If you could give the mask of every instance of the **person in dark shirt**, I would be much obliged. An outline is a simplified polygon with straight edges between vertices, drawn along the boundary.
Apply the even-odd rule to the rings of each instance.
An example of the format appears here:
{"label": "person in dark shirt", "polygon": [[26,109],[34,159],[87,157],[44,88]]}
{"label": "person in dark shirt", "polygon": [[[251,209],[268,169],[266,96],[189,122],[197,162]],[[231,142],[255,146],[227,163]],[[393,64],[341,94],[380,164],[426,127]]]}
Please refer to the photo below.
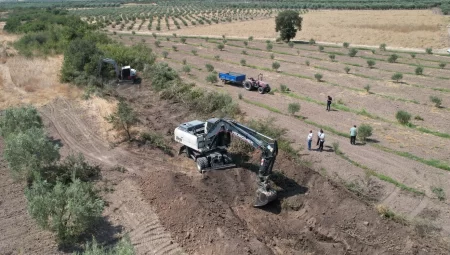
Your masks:
{"label": "person in dark shirt", "polygon": [[326,110],[329,111],[330,111],[332,101],[332,97],[328,96],[327,101],[327,106]]}

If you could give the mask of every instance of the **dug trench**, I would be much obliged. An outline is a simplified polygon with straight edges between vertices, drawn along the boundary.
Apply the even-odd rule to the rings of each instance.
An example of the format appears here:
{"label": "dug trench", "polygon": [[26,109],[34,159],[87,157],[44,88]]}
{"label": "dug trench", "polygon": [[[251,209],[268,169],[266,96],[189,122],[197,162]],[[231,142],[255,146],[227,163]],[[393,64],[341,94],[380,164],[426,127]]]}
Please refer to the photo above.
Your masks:
{"label": "dug trench", "polygon": [[[182,156],[175,155],[179,145],[173,142],[173,128],[186,121],[205,118],[190,111],[183,102],[161,100],[159,95],[148,89],[148,84],[143,84],[140,88],[133,86],[123,86],[116,90],[136,110],[140,123],[134,134],[142,130],[162,134],[166,142],[172,147],[173,155],[163,153],[151,145],[136,141],[110,144],[101,132],[103,116],[88,103],[58,98],[40,109],[50,134],[55,139],[60,139],[63,155],[70,151],[81,152],[90,160],[99,164],[105,169],[102,173],[103,178],[109,180],[113,191],[104,196],[109,205],[104,214],[114,226],[122,226],[124,232],[128,232],[138,254],[179,254],[184,252],[188,254],[448,254],[448,248],[436,238],[420,237],[412,227],[381,218],[372,205],[358,198],[344,188],[310,169],[295,163],[287,154],[280,152],[275,165],[273,179],[279,191],[279,199],[263,209],[252,207],[256,186],[256,170],[259,160],[258,150],[240,160],[237,168],[209,172],[201,174],[196,171],[195,163]],[[123,171],[115,171],[118,165]]]}
{"label": "dug trench", "polygon": [[[203,173],[198,173],[193,162],[181,156],[162,156],[173,165],[179,165],[181,170],[169,171],[164,170],[146,171],[139,180],[142,196],[155,210],[161,223],[171,234],[184,251],[190,254],[428,254],[447,254],[447,248],[435,238],[419,237],[412,227],[381,218],[373,206],[358,198],[344,188],[310,169],[295,163],[293,159],[281,151],[274,166],[274,182],[279,190],[279,200],[263,208],[252,207],[256,186],[256,172],[259,160],[259,152],[255,151],[245,159],[241,159],[237,168]],[[193,115],[181,102],[166,101],[162,100],[143,85],[139,92],[132,88],[119,90],[119,94],[127,99],[139,113],[142,126],[157,132],[165,134],[168,141],[172,139],[172,132],[180,123],[202,117]],[[172,143],[175,151],[179,145]]]}

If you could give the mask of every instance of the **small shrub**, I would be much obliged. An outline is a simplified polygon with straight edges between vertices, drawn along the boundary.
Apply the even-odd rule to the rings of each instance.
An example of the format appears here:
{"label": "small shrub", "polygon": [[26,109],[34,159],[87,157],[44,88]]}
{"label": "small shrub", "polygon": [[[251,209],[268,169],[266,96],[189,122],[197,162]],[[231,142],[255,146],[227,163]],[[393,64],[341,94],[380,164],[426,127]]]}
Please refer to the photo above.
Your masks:
{"label": "small shrub", "polygon": [[368,137],[372,136],[372,132],[373,130],[371,126],[367,124],[361,124],[358,128],[358,130],[357,135],[359,139],[365,142],[367,137]]}
{"label": "small shrub", "polygon": [[246,60],[245,59],[241,59],[240,62],[240,63],[242,66],[246,66]]}
{"label": "small shrub", "polygon": [[248,41],[244,41],[243,43],[246,48],[248,45]]}
{"label": "small shrub", "polygon": [[403,78],[403,75],[402,74],[397,72],[398,73],[394,73],[391,77],[391,79],[396,81],[397,82]]}
{"label": "small shrub", "polygon": [[424,120],[421,116],[417,115],[413,118],[416,120],[423,121]]}
{"label": "small shrub", "polygon": [[308,60],[306,60],[305,63],[307,66],[310,66],[310,61]]}
{"label": "small shrub", "polygon": [[314,39],[312,37],[309,41],[310,46],[311,45],[314,45],[316,43]]}
{"label": "small shrub", "polygon": [[370,93],[371,86],[368,84],[364,86],[364,90],[365,89],[367,93]]}
{"label": "small shrub", "polygon": [[225,47],[226,46],[222,43],[219,43],[217,46],[218,49],[222,51]]}
{"label": "small shrub", "polygon": [[320,82],[322,80],[323,76],[322,74],[318,73],[317,73],[313,76],[317,79],[316,80]]}
{"label": "small shrub", "polygon": [[244,49],[241,53],[244,55],[248,55],[248,54]]}
{"label": "small shrub", "polygon": [[226,44],[227,42],[227,40],[225,39],[221,41],[224,43],[222,44]]}
{"label": "small shrub", "polygon": [[253,36],[249,36],[248,39],[248,41],[253,41],[254,37]]}
{"label": "small shrub", "polygon": [[273,48],[273,44],[272,43],[268,43],[266,46],[266,50],[269,51],[271,51]]}
{"label": "small shrub", "polygon": [[377,52],[375,51],[377,50],[373,49],[371,50],[372,54],[375,54]]}
{"label": "small shrub", "polygon": [[109,123],[113,124],[114,128],[119,129],[123,129],[126,133],[128,137],[129,140],[131,140],[131,136],[130,129],[138,120],[135,111],[127,104],[125,100],[120,100],[118,104],[117,103],[117,107],[116,111],[105,118]]}
{"label": "small shrub", "polygon": [[334,61],[335,59],[335,54],[329,54],[329,57],[331,61]]}
{"label": "small shrub", "polygon": [[183,72],[187,74],[189,74],[191,71],[191,69],[189,65],[184,65],[182,69]]}
{"label": "small shrub", "polygon": [[444,201],[446,198],[446,197],[445,193],[443,189],[439,187],[432,187],[432,191],[437,197],[440,201]]}
{"label": "small shrub", "polygon": [[300,104],[298,103],[290,103],[288,106],[288,111],[291,115],[295,115],[296,112],[300,111]]}
{"label": "small shrub", "polygon": [[146,39],[142,38],[141,41],[141,43],[145,43],[146,41]]}
{"label": "small shrub", "polygon": [[441,98],[440,98],[436,96],[430,96],[430,101],[434,103],[435,105],[435,107],[440,107],[442,102]]}
{"label": "small shrub", "polygon": [[440,61],[439,66],[441,69],[445,68],[446,64],[447,63],[441,62]]}
{"label": "small shrub", "polygon": [[167,58],[169,53],[167,51],[163,51],[162,54],[163,58],[166,59]]}
{"label": "small shrub", "polygon": [[342,154],[342,151],[341,153],[339,146],[340,148],[340,146],[339,142],[334,142],[332,143],[333,151],[337,154]]}
{"label": "small shrub", "polygon": [[154,43],[156,47],[160,47],[161,43],[162,42],[158,40],[157,39]]}
{"label": "small shrub", "polygon": [[411,116],[408,112],[401,110],[396,113],[396,118],[398,121],[400,123],[404,125],[408,124],[411,118]]}
{"label": "small shrub", "polygon": [[186,37],[181,37],[180,40],[184,45],[186,42]]}
{"label": "small shrub", "polygon": [[43,128],[42,120],[37,110],[34,106],[29,105],[29,106],[14,108],[7,108],[1,116],[0,114],[0,135],[4,138],[11,134],[22,133],[31,128],[35,127],[40,129]]}
{"label": "small shrub", "polygon": [[157,37],[156,33],[152,33],[152,35],[155,39]]}
{"label": "small shrub", "polygon": [[416,66],[415,73],[417,75],[422,75],[423,73],[423,67],[419,66],[417,68]]}
{"label": "small shrub", "polygon": [[318,48],[321,53],[324,49],[324,46],[320,45]]}
{"label": "small shrub", "polygon": [[346,66],[345,68],[344,66],[344,71],[348,74],[350,71],[351,70],[350,67]]}
{"label": "small shrub", "polygon": [[280,63],[275,61],[275,62],[272,63],[272,69],[274,69],[275,71],[279,71],[278,70],[280,67]]}
{"label": "small shrub", "polygon": [[121,238],[119,242],[114,245],[113,247],[107,248],[103,247],[99,244],[97,242],[95,238],[93,238],[92,242],[87,243],[86,248],[85,246],[84,252],[80,253],[77,252],[75,255],[135,255],[135,251],[133,246],[128,236],[126,236]]}
{"label": "small shrub", "polygon": [[164,138],[163,135],[160,134],[155,132],[144,132],[140,134],[140,140],[161,150],[165,153],[167,154],[171,154],[172,152],[171,146],[167,144],[167,143]]}
{"label": "small shrub", "polygon": [[243,95],[240,93],[239,92],[238,97],[241,101],[243,99]]}
{"label": "small shrub", "polygon": [[197,51],[198,50],[194,49],[190,51],[192,52],[191,53],[195,56],[197,56]]}
{"label": "small shrub", "polygon": [[289,92],[290,90],[287,85],[283,84],[280,84],[280,91],[283,93]]}
{"label": "small shrub", "polygon": [[270,56],[271,59],[273,60],[275,57],[276,56],[272,53]]}
{"label": "small shrub", "polygon": [[432,48],[426,48],[426,53],[428,54],[432,54]]}
{"label": "small shrub", "polygon": [[350,44],[348,42],[344,42],[343,45],[344,48],[348,48]]}
{"label": "small shrub", "polygon": [[410,55],[413,59],[414,57],[415,59],[416,55],[415,53],[411,53]]}
{"label": "small shrub", "polygon": [[213,73],[211,73],[207,75],[206,80],[207,82],[212,83],[217,83],[218,81],[217,75]]}
{"label": "small shrub", "polygon": [[172,45],[172,49],[175,51],[177,51],[177,46],[176,45]]}
{"label": "small shrub", "polygon": [[292,48],[294,47],[294,42],[290,41],[289,40],[288,45],[291,49]]}
{"label": "small shrub", "polygon": [[218,61],[219,59],[220,61],[220,55],[216,55],[215,54],[214,59]]}
{"label": "small shrub", "polygon": [[349,51],[348,55],[351,57],[355,57],[358,51],[357,49],[351,48]]}
{"label": "small shrub", "polygon": [[182,62],[183,65],[186,65],[187,64],[187,60],[185,59],[183,59]]}
{"label": "small shrub", "polygon": [[380,44],[379,49],[383,51],[387,51],[386,50],[387,45],[385,43],[381,43],[383,44]]}
{"label": "small shrub", "polygon": [[205,63],[205,68],[206,68],[208,72],[210,72],[214,71],[214,66],[208,63],[206,65]]}
{"label": "small shrub", "polygon": [[176,38],[177,36],[177,34],[175,33],[173,33],[173,37]]}
{"label": "small shrub", "polygon": [[132,31],[132,34],[135,35],[137,33],[134,31]]}
{"label": "small shrub", "polygon": [[397,61],[398,57],[398,55],[397,54],[393,54],[388,58],[388,62],[391,63],[395,63]]}
{"label": "small shrub", "polygon": [[373,60],[369,59],[368,61],[367,59],[367,64],[369,68],[373,68],[375,66],[376,62]]}

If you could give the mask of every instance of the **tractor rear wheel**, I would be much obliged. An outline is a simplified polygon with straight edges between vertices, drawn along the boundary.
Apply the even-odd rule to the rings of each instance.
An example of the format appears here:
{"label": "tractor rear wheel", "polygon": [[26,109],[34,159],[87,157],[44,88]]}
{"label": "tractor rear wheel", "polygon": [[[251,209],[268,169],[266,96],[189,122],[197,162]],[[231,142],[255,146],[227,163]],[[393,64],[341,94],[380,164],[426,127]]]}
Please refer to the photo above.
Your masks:
{"label": "tractor rear wheel", "polygon": [[252,85],[250,81],[245,81],[243,85],[245,89],[249,91],[252,90]]}
{"label": "tractor rear wheel", "polygon": [[260,94],[264,94],[265,92],[265,88],[263,87],[258,87],[258,91]]}
{"label": "tractor rear wheel", "polygon": [[208,168],[209,164],[208,159],[205,157],[199,157],[199,159],[198,157],[196,161],[197,163],[197,168],[200,173],[202,173],[204,169]]}

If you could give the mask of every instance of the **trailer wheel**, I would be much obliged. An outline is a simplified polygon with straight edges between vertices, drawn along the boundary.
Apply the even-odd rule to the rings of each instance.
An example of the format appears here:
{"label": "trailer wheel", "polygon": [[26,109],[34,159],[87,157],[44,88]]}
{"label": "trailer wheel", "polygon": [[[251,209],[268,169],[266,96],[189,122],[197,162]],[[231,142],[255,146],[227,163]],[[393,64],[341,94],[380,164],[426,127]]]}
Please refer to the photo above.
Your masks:
{"label": "trailer wheel", "polygon": [[252,85],[251,82],[247,81],[245,81],[244,84],[243,83],[245,89],[249,91],[252,89]]}
{"label": "trailer wheel", "polygon": [[209,164],[208,159],[205,157],[199,157],[199,159],[198,157],[196,161],[197,163],[197,168],[200,173],[202,173],[205,168],[208,168]]}
{"label": "trailer wheel", "polygon": [[270,86],[268,84],[266,87],[266,93],[269,93],[271,90]]}
{"label": "trailer wheel", "polygon": [[264,94],[265,92],[265,88],[263,87],[258,87],[258,91],[260,94]]}

